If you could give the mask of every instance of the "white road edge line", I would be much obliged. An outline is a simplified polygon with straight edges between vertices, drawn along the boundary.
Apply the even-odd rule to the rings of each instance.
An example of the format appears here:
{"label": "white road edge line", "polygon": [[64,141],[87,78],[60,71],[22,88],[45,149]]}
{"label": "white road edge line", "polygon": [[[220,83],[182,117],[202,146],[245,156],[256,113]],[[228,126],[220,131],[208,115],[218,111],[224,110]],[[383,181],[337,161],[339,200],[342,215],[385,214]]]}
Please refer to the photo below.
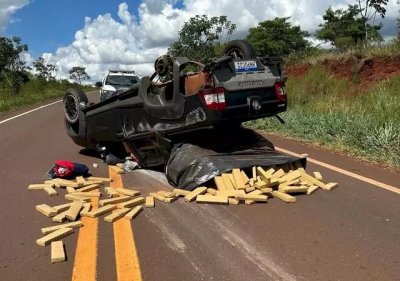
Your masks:
{"label": "white road edge line", "polygon": [[[376,186],[395,193],[400,194],[400,189],[396,187],[377,181],[370,178],[365,177],[348,171],[332,165],[307,157],[307,161],[326,168],[345,175],[356,179]],[[274,148],[277,150],[283,152],[287,154],[299,157],[302,157],[302,155],[277,147]]]}
{"label": "white road edge line", "polygon": [[2,124],[12,120],[28,114],[41,109],[51,106],[58,103],[62,102],[62,100],[59,100],[52,103],[44,105],[34,109],[28,111],[12,117],[4,120],[2,121],[0,121],[0,124]]}
{"label": "white road edge line", "polygon": [[[374,180],[354,173],[345,170],[340,168],[320,161],[307,157],[307,161],[343,174],[348,176],[368,183],[377,186],[386,190],[391,191],[395,193],[400,194],[400,189],[396,187]],[[62,100],[59,100],[52,103],[44,105],[39,107],[20,114],[4,120],[0,121],[0,124],[2,124],[36,111],[53,105],[62,102]],[[277,150],[293,156],[301,157],[301,155],[278,147],[274,147]]]}

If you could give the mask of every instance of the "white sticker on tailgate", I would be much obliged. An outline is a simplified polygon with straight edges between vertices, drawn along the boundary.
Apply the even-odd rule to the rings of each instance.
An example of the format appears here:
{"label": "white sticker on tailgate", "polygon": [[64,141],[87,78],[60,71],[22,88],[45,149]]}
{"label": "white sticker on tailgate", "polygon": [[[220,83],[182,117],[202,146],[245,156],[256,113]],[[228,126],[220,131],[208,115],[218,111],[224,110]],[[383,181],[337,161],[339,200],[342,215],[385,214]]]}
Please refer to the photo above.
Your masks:
{"label": "white sticker on tailgate", "polygon": [[241,72],[256,71],[257,69],[257,65],[256,61],[250,60],[248,61],[235,61],[235,68],[237,72]]}

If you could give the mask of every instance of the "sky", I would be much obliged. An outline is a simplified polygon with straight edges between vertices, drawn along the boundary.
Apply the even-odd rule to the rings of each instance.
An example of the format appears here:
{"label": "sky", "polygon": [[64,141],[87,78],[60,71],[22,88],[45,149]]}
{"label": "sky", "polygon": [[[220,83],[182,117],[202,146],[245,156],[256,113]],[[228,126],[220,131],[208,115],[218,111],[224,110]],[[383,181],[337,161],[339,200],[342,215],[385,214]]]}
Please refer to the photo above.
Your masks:
{"label": "sky", "polygon": [[[277,17],[290,17],[291,24],[300,25],[302,29],[313,33],[319,24],[323,22],[322,17],[330,5],[333,9],[346,8],[348,4],[355,4],[355,0],[208,0],[102,0],[0,0],[0,36],[19,36],[29,47],[29,52],[24,56],[28,64],[42,55],[48,63],[56,64],[57,70],[57,78],[67,78],[69,69],[75,66],[84,66],[94,82],[100,80],[109,69],[135,70],[140,76],[152,74],[154,60],[166,52],[169,45],[178,38],[178,32],[185,21],[198,14],[212,16],[227,15],[228,19],[238,26],[231,39],[244,38],[250,27],[255,27],[259,22]],[[395,0],[389,1],[382,31],[385,35],[394,35],[396,31],[396,21],[400,7]]]}

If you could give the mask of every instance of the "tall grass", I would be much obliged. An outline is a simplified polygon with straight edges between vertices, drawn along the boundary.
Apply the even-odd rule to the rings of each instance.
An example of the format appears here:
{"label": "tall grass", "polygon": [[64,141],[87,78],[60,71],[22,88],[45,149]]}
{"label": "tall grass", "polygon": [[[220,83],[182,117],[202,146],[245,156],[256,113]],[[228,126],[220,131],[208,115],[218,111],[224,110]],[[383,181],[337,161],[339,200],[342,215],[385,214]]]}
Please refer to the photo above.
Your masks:
{"label": "tall grass", "polygon": [[348,91],[355,87],[351,81],[338,79],[329,74],[321,66],[313,66],[303,78],[293,78],[288,80],[288,96],[289,100],[288,111],[281,115],[287,122],[283,126],[274,119],[264,119],[248,122],[248,125],[258,129],[262,129],[272,132],[276,132],[306,141],[313,142],[339,149],[364,158],[385,163],[390,166],[400,167],[400,76],[379,83],[363,92]]}
{"label": "tall grass", "polygon": [[60,82],[58,81],[51,81],[49,82],[41,80],[34,79],[23,85],[21,91],[17,94],[12,91],[5,83],[0,84],[0,113],[6,112],[12,110],[25,106],[49,100],[53,98],[62,97],[66,89],[73,87],[80,87],[72,84],[65,81]]}
{"label": "tall grass", "polygon": [[387,44],[383,45],[376,45],[365,47],[361,46],[357,46],[350,48],[341,51],[333,49],[332,50],[326,49],[312,49],[306,52],[295,53],[285,58],[285,65],[292,65],[302,63],[307,63],[312,65],[316,65],[322,62],[327,61],[343,61],[350,60],[356,58],[387,57],[400,57],[400,40],[397,39]]}

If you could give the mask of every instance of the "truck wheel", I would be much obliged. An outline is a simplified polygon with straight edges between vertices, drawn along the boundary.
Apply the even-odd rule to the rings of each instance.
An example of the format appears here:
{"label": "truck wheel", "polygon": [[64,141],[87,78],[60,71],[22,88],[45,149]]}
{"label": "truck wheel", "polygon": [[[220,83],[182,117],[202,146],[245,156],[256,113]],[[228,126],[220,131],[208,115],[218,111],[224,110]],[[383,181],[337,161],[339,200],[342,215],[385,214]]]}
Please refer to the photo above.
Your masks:
{"label": "truck wheel", "polygon": [[73,124],[78,122],[79,118],[80,108],[81,105],[85,105],[88,103],[88,99],[84,92],[80,90],[76,89],[68,89],[65,94],[63,100],[63,105],[64,113],[65,117],[68,122]]}
{"label": "truck wheel", "polygon": [[255,58],[256,56],[255,50],[253,48],[247,41],[243,40],[233,40],[229,42],[225,46],[224,50],[224,54],[228,56],[231,56],[236,59],[248,59]]}
{"label": "truck wheel", "polygon": [[156,59],[156,60],[154,65],[155,71],[158,75],[162,77],[168,74],[172,69],[172,63],[171,59],[169,55],[163,55]]}

